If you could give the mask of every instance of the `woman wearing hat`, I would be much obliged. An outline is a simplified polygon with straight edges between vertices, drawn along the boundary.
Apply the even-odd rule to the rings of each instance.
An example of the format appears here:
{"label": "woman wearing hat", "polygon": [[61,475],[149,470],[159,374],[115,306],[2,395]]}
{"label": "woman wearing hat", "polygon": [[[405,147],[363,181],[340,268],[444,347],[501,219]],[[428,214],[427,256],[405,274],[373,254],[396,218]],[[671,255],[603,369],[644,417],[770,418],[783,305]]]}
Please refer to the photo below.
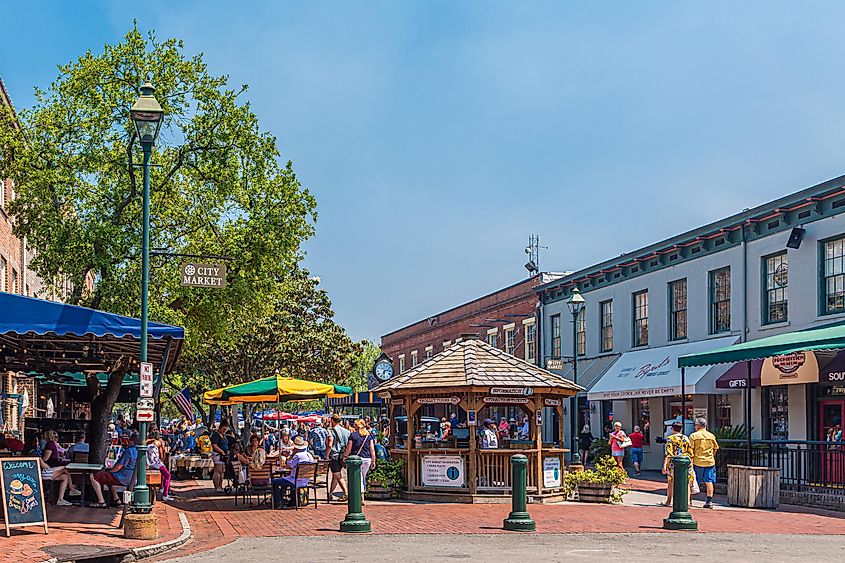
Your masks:
{"label": "woman wearing hat", "polygon": [[289,506],[295,505],[295,496],[297,487],[305,487],[308,483],[308,478],[298,478],[294,481],[297,466],[302,463],[314,463],[315,461],[312,455],[308,451],[308,446],[302,436],[296,436],[292,441],[291,445],[293,453],[287,460],[285,465],[291,469],[290,475],[284,477],[272,479],[274,504],[277,508],[282,506],[282,499],[288,489],[291,490]]}

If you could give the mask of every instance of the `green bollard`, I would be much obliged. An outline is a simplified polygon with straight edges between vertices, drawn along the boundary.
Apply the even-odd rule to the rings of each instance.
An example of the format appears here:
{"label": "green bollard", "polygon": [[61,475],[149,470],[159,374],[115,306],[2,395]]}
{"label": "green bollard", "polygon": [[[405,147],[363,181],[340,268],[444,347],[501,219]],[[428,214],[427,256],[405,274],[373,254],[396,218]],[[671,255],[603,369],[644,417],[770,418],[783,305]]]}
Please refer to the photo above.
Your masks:
{"label": "green bollard", "polygon": [[535,521],[531,519],[527,511],[527,496],[526,492],[527,482],[527,468],[528,460],[525,455],[517,454],[511,457],[512,475],[512,510],[507,519],[504,520],[503,525],[505,530],[514,531],[535,531],[536,527]]}
{"label": "green bollard", "polygon": [[676,456],[672,458],[673,466],[673,509],[668,518],[664,519],[663,528],[671,530],[698,530],[698,524],[693,518],[689,511],[689,472],[691,469],[691,462],[690,458],[683,456]]}
{"label": "green bollard", "polygon": [[349,456],[346,461],[348,485],[348,511],[345,518],[340,524],[340,531],[344,532],[354,533],[371,532],[371,525],[362,512],[362,494],[361,469],[362,461],[359,456]]}

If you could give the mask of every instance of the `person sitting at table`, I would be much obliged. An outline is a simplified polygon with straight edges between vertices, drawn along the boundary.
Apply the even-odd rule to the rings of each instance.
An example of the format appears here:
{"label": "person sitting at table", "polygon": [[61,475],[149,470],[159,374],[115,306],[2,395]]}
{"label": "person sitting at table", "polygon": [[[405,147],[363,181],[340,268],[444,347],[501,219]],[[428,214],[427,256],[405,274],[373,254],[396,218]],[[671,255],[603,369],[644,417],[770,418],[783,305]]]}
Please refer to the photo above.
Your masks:
{"label": "person sitting at table", "polygon": [[[52,480],[62,482],[67,475],[68,484],[70,488],[70,496],[81,496],[81,491],[70,481],[70,477],[65,468],[66,462],[62,461],[59,447],[56,440],[59,437],[55,431],[48,431],[45,435],[47,442],[42,454],[41,459],[43,463],[52,469],[51,476]],[[63,492],[58,498],[63,499]]]}
{"label": "person sitting at table", "polygon": [[67,457],[70,462],[74,462],[74,458],[75,454],[80,453],[89,454],[89,445],[85,441],[86,436],[84,432],[78,432],[75,437],[76,441],[67,449],[66,453]]}
{"label": "person sitting at table", "polygon": [[[236,456],[242,465],[241,474],[241,482],[245,482],[247,478],[247,472],[246,468],[248,465],[250,469],[257,470],[261,469],[265,463],[267,458],[266,452],[261,445],[259,435],[251,435],[249,444],[243,452],[237,452]],[[262,486],[268,483],[262,482],[257,482],[253,485]]]}
{"label": "person sitting at table", "polygon": [[123,434],[128,443],[118,461],[109,469],[96,472],[90,475],[90,480],[98,502],[90,506],[97,508],[107,508],[102,492],[102,486],[111,486],[113,501],[118,505],[122,505],[115,487],[128,487],[134,472],[138,454],[136,441],[137,437],[133,431],[128,431]]}
{"label": "person sitting at table", "polygon": [[486,450],[489,449],[498,449],[498,434],[496,424],[494,421],[488,418],[484,420],[484,428],[481,434],[481,448]]}
{"label": "person sitting at table", "polygon": [[297,466],[301,463],[314,463],[315,461],[312,455],[308,451],[308,445],[301,436],[297,436],[292,442],[292,446],[294,453],[287,461],[285,465],[291,469],[290,475],[279,478],[272,479],[274,505],[277,507],[282,507],[282,499],[285,495],[287,490],[290,489],[290,501],[287,506],[290,507],[295,506],[296,501],[295,497],[296,491],[296,487],[305,487],[308,483],[308,478],[298,478],[294,485],[294,478]]}
{"label": "person sitting at table", "polygon": [[286,427],[282,429],[280,442],[278,443],[277,448],[280,456],[287,458],[293,454],[294,450],[294,443],[291,439],[290,430]]}
{"label": "person sitting at table", "polygon": [[72,483],[70,475],[64,467],[51,468],[43,459],[39,458],[39,463],[41,470],[41,475],[42,481],[52,480],[59,484],[58,494],[56,502],[56,506],[72,506],[71,502],[65,500],[64,497],[69,486],[71,490],[70,496],[81,496],[81,492],[75,488]]}

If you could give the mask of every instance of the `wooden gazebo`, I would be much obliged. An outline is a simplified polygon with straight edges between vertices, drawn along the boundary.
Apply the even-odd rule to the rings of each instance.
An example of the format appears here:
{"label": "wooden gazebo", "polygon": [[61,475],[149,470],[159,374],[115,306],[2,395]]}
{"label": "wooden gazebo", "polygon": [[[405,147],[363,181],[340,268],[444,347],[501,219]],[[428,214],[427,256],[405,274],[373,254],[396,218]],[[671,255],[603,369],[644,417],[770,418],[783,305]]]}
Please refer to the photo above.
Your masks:
{"label": "wooden gazebo", "polygon": [[[583,389],[570,381],[491,346],[475,337],[456,343],[434,357],[378,386],[374,391],[389,403],[391,457],[407,461],[406,495],[411,498],[468,502],[481,502],[510,494],[511,483],[510,458],[516,452],[528,457],[528,494],[547,500],[560,496],[564,465],[563,456],[568,450],[563,447],[564,426],[563,397],[572,396]],[[497,425],[504,416],[506,424],[513,417],[521,428],[526,416],[529,424],[528,433],[499,440],[497,449],[483,448],[480,436],[486,418],[495,418]],[[442,418],[449,419],[454,412],[460,423],[445,440],[439,437]]]}

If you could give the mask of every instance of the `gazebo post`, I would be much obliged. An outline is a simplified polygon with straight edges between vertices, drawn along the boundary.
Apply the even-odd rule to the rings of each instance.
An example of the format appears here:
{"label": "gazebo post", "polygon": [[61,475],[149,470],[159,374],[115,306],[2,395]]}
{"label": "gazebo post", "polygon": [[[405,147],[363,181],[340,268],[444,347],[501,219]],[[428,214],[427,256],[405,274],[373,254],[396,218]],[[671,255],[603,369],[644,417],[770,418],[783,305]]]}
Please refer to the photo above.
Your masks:
{"label": "gazebo post", "polygon": [[535,440],[536,447],[535,462],[535,466],[537,481],[537,493],[538,495],[542,494],[542,481],[543,473],[542,450],[542,429],[541,425],[537,423],[537,414],[542,412],[543,399],[535,395],[534,402],[533,422],[536,429]]}
{"label": "gazebo post", "polygon": [[[469,432],[469,459],[468,468],[469,466],[468,477],[469,491],[471,495],[477,495],[477,467],[478,466],[476,436],[478,426],[471,426],[467,425]],[[478,417],[478,398],[476,393],[470,393],[468,397],[467,408],[467,417],[469,409],[475,411],[476,415],[476,423],[479,424]]]}
{"label": "gazebo post", "polygon": [[416,403],[416,396],[412,394],[407,397],[408,404],[406,408],[407,418],[407,443],[408,455],[407,476],[407,481],[408,491],[412,492],[415,488],[416,461],[415,456],[417,456],[415,445],[415,430],[414,417],[418,407]]}
{"label": "gazebo post", "polygon": [[559,437],[559,444],[561,449],[564,449],[565,439],[564,441],[565,431],[565,426],[563,408],[563,399],[560,400],[560,405],[556,406],[555,410],[558,417]]}
{"label": "gazebo post", "polygon": [[389,432],[389,449],[392,450],[396,448],[396,430],[394,421],[395,419],[395,404],[393,398],[389,401],[389,405],[388,420],[390,421]]}

